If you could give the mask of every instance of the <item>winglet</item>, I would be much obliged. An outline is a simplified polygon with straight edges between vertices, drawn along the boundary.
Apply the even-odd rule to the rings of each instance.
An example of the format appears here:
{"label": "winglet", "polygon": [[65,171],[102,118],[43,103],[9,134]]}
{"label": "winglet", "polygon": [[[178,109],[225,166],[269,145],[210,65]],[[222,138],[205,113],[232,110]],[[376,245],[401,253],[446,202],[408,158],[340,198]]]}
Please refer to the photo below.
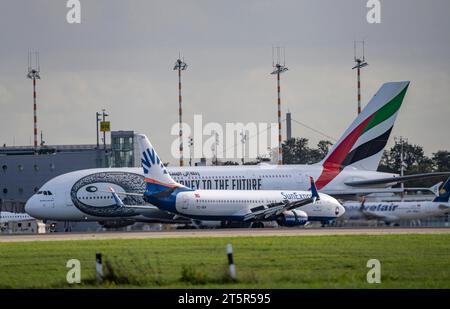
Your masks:
{"label": "winglet", "polygon": [[112,187],[109,187],[109,191],[110,191],[112,195],[116,205],[120,207],[124,207],[124,203],[123,202],[117,194]]}
{"label": "winglet", "polygon": [[315,201],[320,199],[317,189],[317,188],[315,184],[314,180],[310,175],[309,179],[310,177],[310,181],[311,187],[312,197],[314,201],[315,203]]}

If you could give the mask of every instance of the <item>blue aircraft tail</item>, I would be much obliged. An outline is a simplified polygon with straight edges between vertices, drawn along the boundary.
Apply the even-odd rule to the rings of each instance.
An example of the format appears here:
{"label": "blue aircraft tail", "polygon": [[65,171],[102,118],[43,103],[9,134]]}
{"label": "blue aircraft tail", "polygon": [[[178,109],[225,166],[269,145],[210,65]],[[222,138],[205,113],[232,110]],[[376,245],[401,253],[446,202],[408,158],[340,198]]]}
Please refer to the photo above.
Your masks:
{"label": "blue aircraft tail", "polygon": [[141,163],[143,170],[145,178],[146,186],[146,195],[152,195],[159,194],[163,192],[173,192],[176,188],[183,187],[182,185],[177,183],[170,175],[167,171],[163,163],[156,152],[154,148],[151,144],[148,139],[145,135],[137,135],[138,140],[141,152]]}
{"label": "blue aircraft tail", "polygon": [[435,202],[442,202],[446,203],[449,201],[450,195],[450,176],[446,181],[442,187],[439,191],[439,196],[438,196],[432,201]]}

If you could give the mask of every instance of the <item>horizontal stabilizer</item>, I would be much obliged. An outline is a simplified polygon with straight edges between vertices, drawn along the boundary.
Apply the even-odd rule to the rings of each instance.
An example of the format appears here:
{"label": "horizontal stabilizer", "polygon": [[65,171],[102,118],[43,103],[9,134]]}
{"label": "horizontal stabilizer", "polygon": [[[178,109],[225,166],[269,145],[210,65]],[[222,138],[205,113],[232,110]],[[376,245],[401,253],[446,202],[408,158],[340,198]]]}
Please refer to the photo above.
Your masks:
{"label": "horizontal stabilizer", "polygon": [[385,178],[376,179],[372,180],[367,180],[353,181],[344,183],[349,186],[358,187],[370,186],[381,185],[389,186],[413,180],[426,179],[445,176],[450,177],[450,172],[437,172],[435,173],[425,173],[412,175],[402,176],[397,176]]}

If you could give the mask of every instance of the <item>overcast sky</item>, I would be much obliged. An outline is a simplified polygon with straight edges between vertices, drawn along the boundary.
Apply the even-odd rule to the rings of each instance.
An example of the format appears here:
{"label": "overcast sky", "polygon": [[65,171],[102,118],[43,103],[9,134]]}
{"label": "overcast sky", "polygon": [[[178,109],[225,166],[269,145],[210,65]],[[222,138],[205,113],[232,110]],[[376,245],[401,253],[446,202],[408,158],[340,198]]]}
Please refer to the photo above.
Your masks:
{"label": "overcast sky", "polygon": [[[178,118],[177,75],[171,70],[180,50],[189,66],[183,77],[184,119],[192,124],[193,114],[202,114],[205,122],[276,122],[276,83],[270,74],[272,62],[271,45],[285,46],[288,71],[282,78],[282,98],[283,112],[290,110],[294,118],[338,139],[356,115],[356,77],[353,67],[353,40],[366,39],[366,58],[370,66],[364,69],[362,79],[364,105],[385,81],[408,80],[412,82],[392,135],[407,137],[410,142],[423,145],[428,155],[439,149],[449,149],[450,83],[450,0],[382,0],[381,24],[367,24],[367,0],[309,0],[275,1],[271,0],[201,1],[158,1],[82,0],[81,24],[67,24],[66,19],[66,0],[0,1],[0,142],[9,145],[29,145],[32,140],[32,90],[30,80],[26,80],[27,52],[30,48],[40,51],[42,80],[38,84],[38,129],[42,130],[47,144],[95,143],[95,112],[104,108],[109,112],[112,130],[133,130],[147,134],[165,161],[177,162],[170,154],[170,147],[175,137],[170,135],[170,129]],[[310,138],[312,146],[324,137],[293,123],[293,135]]]}

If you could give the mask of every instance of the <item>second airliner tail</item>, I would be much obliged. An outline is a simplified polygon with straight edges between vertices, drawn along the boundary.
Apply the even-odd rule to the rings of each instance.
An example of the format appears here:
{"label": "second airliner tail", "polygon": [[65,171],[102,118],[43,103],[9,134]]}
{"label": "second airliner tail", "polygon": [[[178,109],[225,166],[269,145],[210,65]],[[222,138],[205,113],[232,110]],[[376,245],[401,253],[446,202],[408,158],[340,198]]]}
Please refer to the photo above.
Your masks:
{"label": "second airliner tail", "polygon": [[337,176],[341,170],[348,166],[370,171],[376,171],[378,167],[383,152],[393,128],[394,124],[410,83],[409,81],[404,81],[400,82],[392,82],[383,84],[378,91],[341,137],[330,150],[326,157],[320,163],[324,168],[324,172],[316,182],[319,189],[324,186]]}

